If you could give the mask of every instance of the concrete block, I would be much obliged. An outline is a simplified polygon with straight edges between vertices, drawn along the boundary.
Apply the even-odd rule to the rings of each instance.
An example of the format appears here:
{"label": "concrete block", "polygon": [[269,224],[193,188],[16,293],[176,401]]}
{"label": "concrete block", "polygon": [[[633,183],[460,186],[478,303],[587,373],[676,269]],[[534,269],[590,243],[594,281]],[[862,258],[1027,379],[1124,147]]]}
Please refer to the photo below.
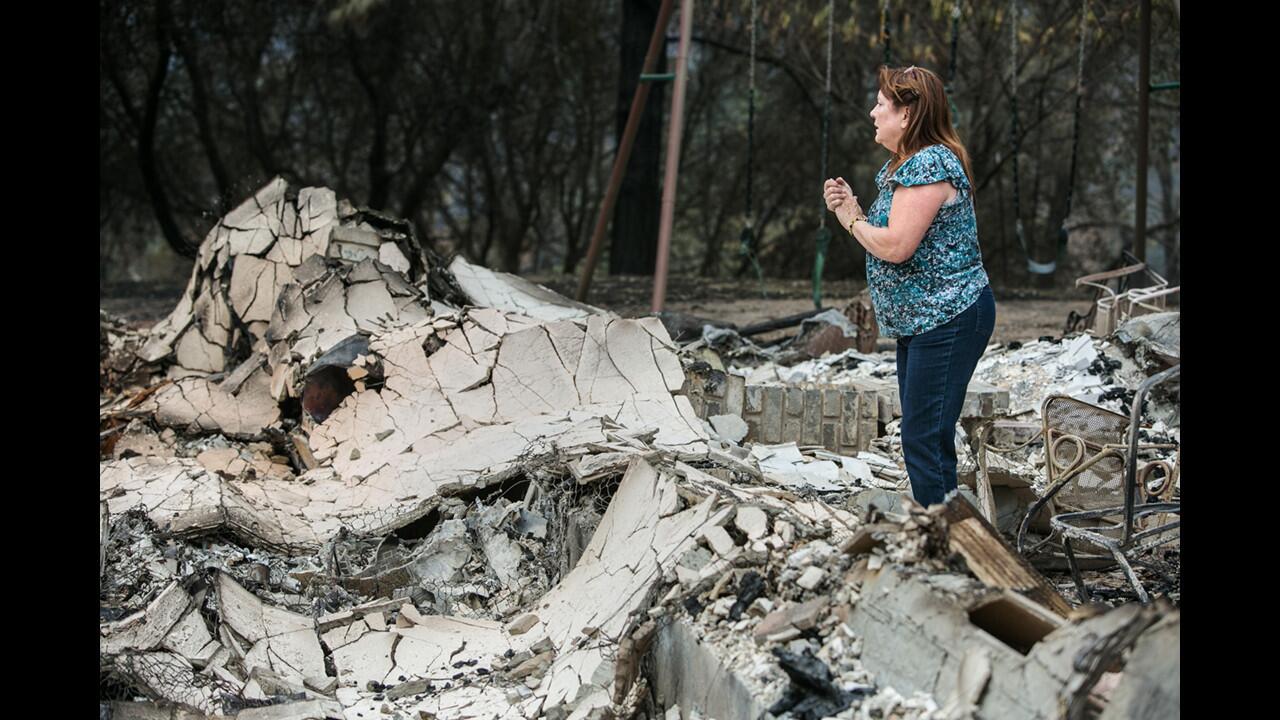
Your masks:
{"label": "concrete block", "polygon": [[843,431],[842,442],[848,446],[857,446],[859,439],[859,410],[856,392],[844,392],[842,396],[842,425]]}
{"label": "concrete block", "polygon": [[803,424],[801,416],[795,415],[787,414],[783,416],[782,433],[782,442],[792,440],[799,442],[801,437]]}
{"label": "concrete block", "polygon": [[761,436],[763,442],[773,444],[782,442],[783,434],[782,418],[784,405],[784,388],[780,386],[769,386],[764,389],[762,405]]}
{"label": "concrete block", "polygon": [[861,450],[869,448],[871,440],[878,436],[878,423],[879,417],[877,393],[870,391],[859,391],[859,430],[858,445]]}
{"label": "concrete block", "polygon": [[823,403],[823,417],[839,417],[840,413],[841,390],[837,389],[822,389]]}
{"label": "concrete block", "polygon": [[840,453],[839,436],[839,425],[838,420],[828,420],[822,424],[821,433],[823,447],[833,452]]}
{"label": "concrete block", "polygon": [[[907,576],[890,566],[863,581],[862,600],[844,621],[863,641],[862,663],[882,685],[890,685],[904,695],[919,691],[929,693],[941,703],[964,693],[963,659],[978,652],[990,660],[990,678],[974,717],[1045,719],[1061,717],[1060,705],[1069,688],[1087,686],[1075,666],[1076,658],[1096,647],[1107,637],[1118,637],[1153,610],[1131,603],[1071,625],[1039,604],[1011,591],[994,591],[968,576],[945,574]],[[1133,715],[1121,708],[1115,717],[1173,717],[1177,714]],[[1171,650],[1164,648],[1165,656],[1177,664],[1176,639]],[[1169,683],[1167,671],[1159,682]],[[1171,681],[1176,693],[1177,676]]]}
{"label": "concrete block", "polygon": [[785,386],[785,414],[793,416],[801,416],[803,411],[804,395],[804,389],[797,387]]}
{"label": "concrete block", "polygon": [[803,392],[804,407],[803,411],[802,432],[800,439],[801,444],[812,445],[820,444],[822,439],[821,432],[821,424],[823,399],[821,390],[810,389]]}
{"label": "concrete block", "polygon": [[745,378],[735,375],[729,374],[726,379],[726,383],[724,399],[724,412],[728,414],[732,414],[741,416],[744,412]]}
{"label": "concrete block", "polygon": [[731,669],[728,657],[713,644],[701,642],[696,634],[689,628],[687,619],[683,618],[662,626],[657,633],[651,652],[655,673],[653,687],[661,707],[678,706],[683,709],[697,709],[703,717],[724,718],[763,718],[767,710],[781,695],[786,685],[780,685],[774,694],[753,693],[745,675],[750,670],[750,666],[737,670]]}

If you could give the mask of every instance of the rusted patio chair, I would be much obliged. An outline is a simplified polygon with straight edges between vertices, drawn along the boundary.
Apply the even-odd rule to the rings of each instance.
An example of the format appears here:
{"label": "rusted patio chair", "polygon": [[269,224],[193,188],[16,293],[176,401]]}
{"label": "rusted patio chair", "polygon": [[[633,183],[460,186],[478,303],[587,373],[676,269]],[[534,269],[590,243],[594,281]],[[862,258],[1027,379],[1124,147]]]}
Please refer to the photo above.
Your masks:
{"label": "rusted patio chair", "polygon": [[[1077,330],[1086,330],[1099,337],[1106,337],[1114,331],[1121,321],[1120,312],[1125,306],[1122,299],[1130,292],[1131,287],[1140,275],[1146,278],[1146,285],[1138,290],[1156,291],[1168,288],[1167,280],[1153,271],[1148,266],[1126,250],[1122,254],[1122,261],[1128,264],[1117,269],[1082,276],[1076,280],[1076,287],[1088,286],[1096,289],[1094,304],[1084,316],[1071,311],[1063,334],[1068,334]],[[1149,298],[1163,310],[1165,296],[1157,295]]]}
{"label": "rusted patio chair", "polygon": [[[1138,443],[1142,405],[1150,388],[1178,374],[1179,365],[1144,380],[1135,395],[1130,418],[1067,396],[1055,395],[1046,399],[1042,408],[1043,431],[1046,445],[1046,468],[1050,485],[1043,496],[1032,505],[1018,530],[1017,547],[1023,555],[1034,553],[1054,539],[1059,541],[1083,603],[1090,597],[1079,573],[1080,560],[1112,558],[1118,564],[1144,604],[1149,598],[1129,563],[1129,556],[1179,537],[1180,502],[1169,502],[1180,468],[1180,458],[1173,465],[1161,460],[1139,464],[1139,454],[1145,450],[1176,449],[1172,444]],[[1032,518],[1051,502],[1050,536],[1028,547],[1025,534]],[[1165,474],[1159,488],[1148,487],[1154,471],[1161,470]],[[1160,502],[1147,502],[1148,495],[1158,496]]]}
{"label": "rusted patio chair", "polygon": [[1122,323],[1129,318],[1141,315],[1163,312],[1167,311],[1167,297],[1180,292],[1180,286],[1168,287],[1154,286],[1147,288],[1132,288],[1118,298],[1118,322]]}

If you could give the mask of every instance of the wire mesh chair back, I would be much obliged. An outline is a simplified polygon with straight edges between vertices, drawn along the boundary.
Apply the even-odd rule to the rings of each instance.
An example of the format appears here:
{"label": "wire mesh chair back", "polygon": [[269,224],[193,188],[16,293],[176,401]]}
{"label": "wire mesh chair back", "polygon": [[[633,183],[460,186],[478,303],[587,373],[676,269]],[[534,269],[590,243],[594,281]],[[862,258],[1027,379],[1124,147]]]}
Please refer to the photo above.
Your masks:
{"label": "wire mesh chair back", "polygon": [[1104,452],[1108,445],[1115,447],[1125,441],[1130,418],[1067,396],[1053,396],[1046,400],[1042,410],[1046,447],[1046,462],[1049,484],[1085,465],[1053,498],[1059,509],[1090,510],[1114,506],[1124,502],[1124,455],[1120,452]]}

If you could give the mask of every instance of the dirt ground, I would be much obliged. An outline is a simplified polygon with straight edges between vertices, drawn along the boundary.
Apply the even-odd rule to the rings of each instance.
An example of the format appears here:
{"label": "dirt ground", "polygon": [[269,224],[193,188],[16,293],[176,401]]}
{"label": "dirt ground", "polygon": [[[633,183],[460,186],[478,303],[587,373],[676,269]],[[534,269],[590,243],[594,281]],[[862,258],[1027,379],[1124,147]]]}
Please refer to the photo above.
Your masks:
{"label": "dirt ground", "polygon": [[[669,279],[666,309],[741,326],[813,310],[811,283],[807,280],[766,279],[763,299],[759,283],[752,278],[741,281],[678,276]],[[997,314],[993,342],[1026,341],[1049,335],[1060,337],[1069,311],[1087,312],[1091,297],[1082,291],[1048,291],[1015,289],[996,289]],[[123,317],[136,327],[145,327],[165,317],[178,301],[183,285],[130,283],[103,287],[99,307],[114,315]],[[599,276],[593,286],[588,301],[630,318],[649,313],[653,279],[645,276]],[[841,309],[863,289],[861,281],[826,281],[823,286],[823,306]],[[576,292],[577,278],[565,275],[533,275],[528,278],[569,296]],[[892,341],[881,338],[880,350],[893,349]],[[793,330],[760,336],[764,341]]]}
{"label": "dirt ground", "polygon": [[[763,299],[760,284],[753,277],[742,280],[711,280],[695,277],[672,277],[668,283],[666,309],[731,323],[741,326],[800,313],[814,308],[811,281],[766,279]],[[1082,291],[1050,292],[1036,290],[1006,289],[995,291],[997,314],[992,342],[1033,340],[1045,335],[1061,336],[1069,311],[1087,312],[1092,296]],[[597,279],[587,301],[630,317],[649,314],[653,280],[648,277],[623,276]],[[827,281],[823,283],[823,306],[842,309],[865,287],[861,281]],[[564,276],[537,276],[529,278],[572,297],[578,280]],[[882,338],[878,347],[882,350],[892,349],[893,342]],[[760,337],[766,341],[777,334],[768,334]]]}

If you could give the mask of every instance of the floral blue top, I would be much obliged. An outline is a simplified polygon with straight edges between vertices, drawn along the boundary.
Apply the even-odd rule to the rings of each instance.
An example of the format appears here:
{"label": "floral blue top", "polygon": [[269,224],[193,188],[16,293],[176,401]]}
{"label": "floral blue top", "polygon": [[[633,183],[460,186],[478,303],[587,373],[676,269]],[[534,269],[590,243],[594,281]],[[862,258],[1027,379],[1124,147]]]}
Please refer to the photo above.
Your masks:
{"label": "floral blue top", "polygon": [[866,254],[867,276],[871,296],[881,333],[888,337],[919,335],[947,323],[969,307],[989,283],[981,257],[970,185],[961,162],[946,145],[934,145],[922,149],[909,158],[891,177],[886,177],[888,161],[875,177],[880,193],[867,212],[868,222],[877,227],[887,227],[895,185],[912,186],[948,181],[959,190],[957,197],[941,207],[914,254],[903,263],[894,264]]}

